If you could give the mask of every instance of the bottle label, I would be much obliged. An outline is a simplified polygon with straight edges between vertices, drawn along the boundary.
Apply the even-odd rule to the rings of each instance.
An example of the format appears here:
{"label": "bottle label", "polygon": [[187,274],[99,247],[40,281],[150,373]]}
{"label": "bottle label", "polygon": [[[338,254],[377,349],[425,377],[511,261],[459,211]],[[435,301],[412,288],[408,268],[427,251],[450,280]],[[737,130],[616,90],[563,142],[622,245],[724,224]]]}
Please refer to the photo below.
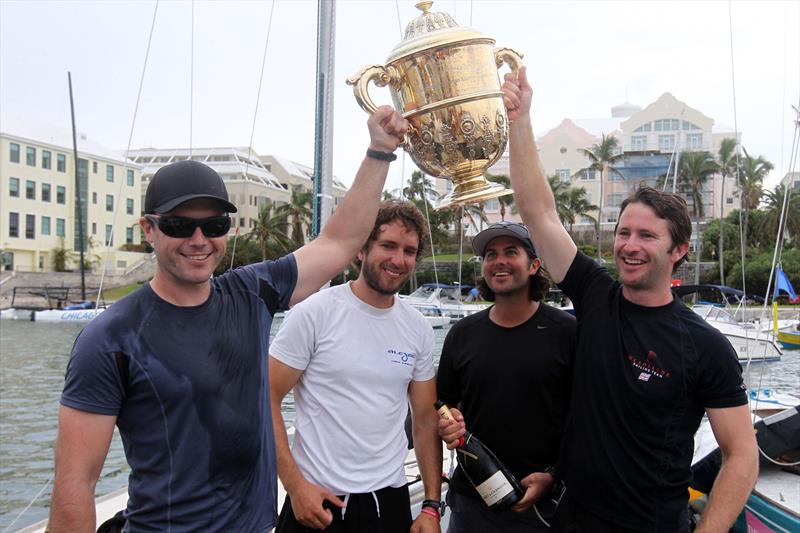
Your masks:
{"label": "bottle label", "polygon": [[497,472],[475,487],[482,498],[488,506],[492,506],[514,490],[502,471],[498,470]]}

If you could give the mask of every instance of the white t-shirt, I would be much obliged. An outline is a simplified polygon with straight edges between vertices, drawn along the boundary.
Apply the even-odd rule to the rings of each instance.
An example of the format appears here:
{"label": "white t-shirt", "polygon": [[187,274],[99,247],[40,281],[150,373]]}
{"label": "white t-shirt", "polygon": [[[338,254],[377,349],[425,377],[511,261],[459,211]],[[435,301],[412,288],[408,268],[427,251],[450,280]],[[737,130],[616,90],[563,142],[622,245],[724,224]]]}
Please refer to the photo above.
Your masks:
{"label": "white t-shirt", "polygon": [[318,292],[294,307],[285,320],[270,347],[270,355],[289,366],[305,371],[293,389],[296,413],[293,457],[306,479],[339,494],[365,493],[389,486],[397,487],[406,484],[403,465],[407,452],[404,424],[408,408],[408,388],[411,381],[427,381],[434,377],[433,356],[434,335],[431,327],[420,313],[398,298],[390,309],[377,309],[355,297],[348,283]]}

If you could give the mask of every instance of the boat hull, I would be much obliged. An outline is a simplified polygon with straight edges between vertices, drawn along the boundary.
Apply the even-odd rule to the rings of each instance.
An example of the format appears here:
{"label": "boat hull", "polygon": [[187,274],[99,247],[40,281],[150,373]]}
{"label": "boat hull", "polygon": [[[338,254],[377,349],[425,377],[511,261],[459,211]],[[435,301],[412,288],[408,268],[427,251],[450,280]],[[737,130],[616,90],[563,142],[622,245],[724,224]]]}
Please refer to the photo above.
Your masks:
{"label": "boat hull", "polygon": [[793,350],[800,349],[800,332],[796,331],[786,330],[779,330],[777,335],[777,339],[780,344],[786,349],[791,349]]}
{"label": "boat hull", "polygon": [[37,322],[89,322],[106,309],[100,308],[98,309],[52,310],[36,311],[32,319]]}

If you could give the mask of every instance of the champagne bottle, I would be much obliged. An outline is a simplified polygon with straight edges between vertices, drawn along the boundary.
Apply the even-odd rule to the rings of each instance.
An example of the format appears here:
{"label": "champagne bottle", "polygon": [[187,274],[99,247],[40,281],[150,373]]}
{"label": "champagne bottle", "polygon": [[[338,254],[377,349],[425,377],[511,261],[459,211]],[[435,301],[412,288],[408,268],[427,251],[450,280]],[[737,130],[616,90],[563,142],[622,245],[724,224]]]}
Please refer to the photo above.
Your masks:
{"label": "champagne bottle", "polygon": [[[461,437],[456,449],[457,462],[467,478],[482,498],[488,507],[494,510],[500,510],[514,505],[523,497],[525,492],[513,475],[499,460],[491,450],[472,434],[468,431]],[[441,400],[437,400],[434,405],[440,417],[447,420],[454,420],[449,408]]]}

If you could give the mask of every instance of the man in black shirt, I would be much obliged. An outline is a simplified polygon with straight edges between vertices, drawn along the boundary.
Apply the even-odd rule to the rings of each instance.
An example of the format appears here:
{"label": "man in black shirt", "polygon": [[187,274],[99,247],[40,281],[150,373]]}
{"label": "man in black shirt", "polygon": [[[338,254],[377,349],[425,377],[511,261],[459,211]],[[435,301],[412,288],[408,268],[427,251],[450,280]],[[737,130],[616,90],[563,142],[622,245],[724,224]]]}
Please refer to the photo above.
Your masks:
{"label": "man in black shirt", "polygon": [[452,511],[448,533],[473,533],[546,531],[553,514],[532,505],[549,491],[554,483],[553,468],[557,461],[568,409],[575,337],[575,317],[540,302],[549,286],[527,229],[521,224],[503,222],[493,225],[476,235],[472,242],[474,252],[482,257],[482,278],[478,284],[482,298],[496,302],[491,308],[465,318],[451,328],[444,343],[437,378],[437,396],[450,405],[457,422],[440,420],[440,436],[448,443],[454,443],[465,431],[465,419],[471,431],[487,445],[512,472],[526,490],[525,496],[513,509],[496,513],[489,509],[459,468],[451,479],[448,500]]}
{"label": "man in black shirt", "polygon": [[617,532],[621,531],[688,532],[687,494],[694,435],[705,411],[723,454],[723,463],[697,532],[727,531],[740,512],[757,476],[757,450],[738,358],[726,338],[674,298],[669,288],[673,271],[685,258],[692,229],[685,200],[676,195],[643,187],[622,203],[615,233],[614,254],[620,282],[579,251],[560,222],[551,190],[545,178],[532,133],[530,110],[532,91],[523,68],[518,75],[507,75],[503,87],[510,125],[510,176],[519,213],[537,236],[537,248],[551,276],[574,304],[579,324],[570,415],[559,462],[559,473],[566,481],[567,501],[557,516],[558,528],[565,531]]}

